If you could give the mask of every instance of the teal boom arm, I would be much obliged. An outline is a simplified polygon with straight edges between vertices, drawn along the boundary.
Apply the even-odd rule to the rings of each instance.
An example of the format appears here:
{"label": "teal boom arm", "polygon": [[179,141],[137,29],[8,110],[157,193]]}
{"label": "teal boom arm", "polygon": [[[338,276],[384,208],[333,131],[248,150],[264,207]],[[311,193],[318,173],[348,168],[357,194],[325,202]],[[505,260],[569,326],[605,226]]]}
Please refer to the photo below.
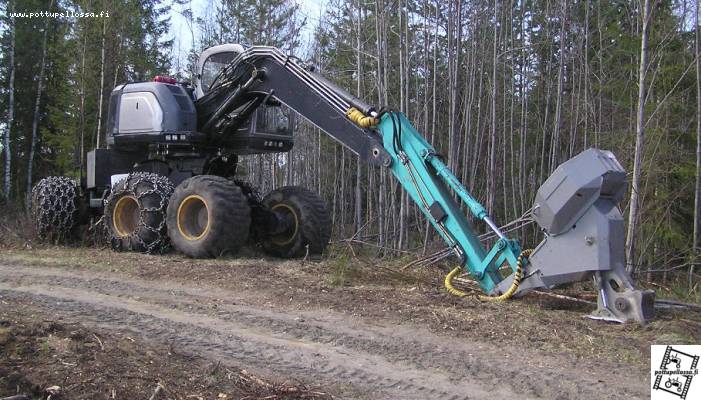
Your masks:
{"label": "teal boom arm", "polygon": [[[498,271],[501,266],[508,264],[512,271],[516,271],[520,247],[518,242],[505,237],[491,220],[486,210],[467,190],[458,179],[442,161],[434,149],[416,130],[401,112],[384,112],[377,127],[381,134],[384,147],[392,158],[391,171],[436,230],[461,261],[463,268],[477,280],[484,291],[488,293],[494,292],[497,284],[503,279]],[[461,212],[459,203],[455,201],[451,191],[455,193],[477,219],[482,220],[500,237],[488,252],[482,245],[465,215]]]}

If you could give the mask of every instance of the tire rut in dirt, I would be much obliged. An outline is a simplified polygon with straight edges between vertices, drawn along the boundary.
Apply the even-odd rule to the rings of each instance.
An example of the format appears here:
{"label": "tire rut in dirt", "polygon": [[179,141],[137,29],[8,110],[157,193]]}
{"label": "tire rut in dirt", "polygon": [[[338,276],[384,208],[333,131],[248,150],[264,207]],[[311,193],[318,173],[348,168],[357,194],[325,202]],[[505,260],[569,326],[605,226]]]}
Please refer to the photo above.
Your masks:
{"label": "tire rut in dirt", "polygon": [[[43,284],[47,286],[74,288],[105,295],[130,298],[137,292],[139,301],[178,311],[206,316],[222,322],[264,333],[270,337],[286,338],[329,348],[339,347],[350,353],[358,355],[367,362],[373,361],[372,355],[381,356],[379,361],[388,363],[393,369],[408,368],[412,371],[431,370],[435,374],[459,381],[470,382],[481,382],[483,386],[504,387],[527,396],[548,398],[562,396],[573,398],[588,396],[598,398],[615,398],[596,379],[578,376],[561,365],[556,365],[534,379],[535,368],[546,360],[530,363],[532,369],[524,368],[522,363],[503,362],[504,354],[498,351],[486,351],[464,345],[468,338],[441,339],[433,335],[398,327],[390,329],[334,320],[331,315],[320,318],[298,313],[278,312],[250,307],[218,303],[212,304],[214,299],[185,288],[179,290],[165,287],[161,289],[128,282],[48,275],[44,276],[35,275],[20,277],[21,271],[15,273],[1,269],[6,274],[2,281],[17,285]],[[326,377],[348,379],[355,376],[356,371],[343,369],[335,363],[307,371],[310,376],[317,374]],[[619,388],[620,397],[635,397],[641,394]],[[411,385],[420,386],[421,376]],[[407,382],[399,377],[399,385],[404,386]],[[405,390],[412,392],[418,390],[407,386]]]}
{"label": "tire rut in dirt", "polygon": [[[245,367],[258,368],[269,374],[282,374],[303,380],[312,378],[328,385],[340,383],[351,384],[358,393],[372,394],[376,398],[395,398],[399,394],[404,398],[411,399],[437,398],[456,399],[467,398],[459,387],[454,387],[446,376],[442,384],[443,390],[411,382],[417,378],[406,380],[400,376],[406,372],[393,370],[390,365],[385,366],[386,374],[377,374],[366,371],[364,365],[372,363],[373,359],[357,360],[351,357],[343,362],[328,359],[329,351],[311,348],[303,343],[290,350],[293,343],[287,340],[273,337],[263,337],[254,331],[239,330],[225,323],[217,323],[217,328],[204,327],[201,318],[193,318],[188,314],[182,314],[176,320],[162,318],[153,314],[163,312],[172,316],[173,312],[157,308],[152,308],[152,315],[127,309],[110,307],[46,293],[38,294],[0,288],[0,296],[52,310],[64,319],[105,329],[125,331],[143,340],[156,340],[172,344],[176,348],[231,365],[232,361]],[[345,353],[341,349],[335,354],[343,358]],[[385,396],[377,397],[380,391],[386,392]]]}

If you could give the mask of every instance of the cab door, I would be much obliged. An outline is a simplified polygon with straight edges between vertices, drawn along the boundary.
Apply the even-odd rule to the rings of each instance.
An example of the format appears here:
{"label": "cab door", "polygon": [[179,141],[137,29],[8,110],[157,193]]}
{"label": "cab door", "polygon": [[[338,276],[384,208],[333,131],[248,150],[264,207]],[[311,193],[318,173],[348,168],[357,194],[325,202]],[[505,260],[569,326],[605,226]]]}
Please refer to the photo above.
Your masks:
{"label": "cab door", "polygon": [[206,94],[214,81],[223,68],[234,60],[238,55],[244,51],[243,45],[235,44],[225,44],[214,46],[207,49],[202,52],[198,61],[197,68],[195,95],[197,100]]}

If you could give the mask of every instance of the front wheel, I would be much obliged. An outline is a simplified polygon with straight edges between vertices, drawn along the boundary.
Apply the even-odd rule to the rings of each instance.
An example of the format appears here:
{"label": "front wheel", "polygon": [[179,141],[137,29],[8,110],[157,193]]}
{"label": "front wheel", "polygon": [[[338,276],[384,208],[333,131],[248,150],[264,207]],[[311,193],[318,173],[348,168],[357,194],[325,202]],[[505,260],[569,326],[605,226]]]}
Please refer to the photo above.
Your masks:
{"label": "front wheel", "polygon": [[320,254],[327,247],[331,234],[331,224],[329,212],[324,202],[319,195],[302,187],[292,186],[287,186],[275,190],[267,194],[262,202],[265,207],[276,215],[277,220],[283,225],[282,229],[278,229],[272,233],[265,235],[261,243],[264,250],[271,255],[286,258],[292,258],[304,256],[308,252],[312,254]]}
{"label": "front wheel", "polygon": [[222,177],[210,175],[200,175],[185,180],[177,187],[170,201],[167,212],[168,230],[171,241],[177,250],[193,258],[213,258],[238,251],[246,242],[248,238],[251,218],[250,209],[247,198],[239,187],[234,182]]}
{"label": "front wheel", "polygon": [[157,174],[144,172],[130,173],[125,179],[116,184],[106,202],[104,213],[104,222],[109,233],[110,241],[113,249],[135,251],[148,253],[163,252],[167,249],[169,244],[166,226],[166,210],[169,199],[173,191],[173,185],[168,178]]}

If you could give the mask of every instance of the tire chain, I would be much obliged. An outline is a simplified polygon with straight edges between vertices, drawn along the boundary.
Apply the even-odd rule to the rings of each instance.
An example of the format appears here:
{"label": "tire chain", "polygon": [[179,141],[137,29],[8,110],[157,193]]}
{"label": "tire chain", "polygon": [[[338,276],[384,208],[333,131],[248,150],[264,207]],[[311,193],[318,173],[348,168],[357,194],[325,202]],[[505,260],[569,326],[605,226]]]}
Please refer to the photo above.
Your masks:
{"label": "tire chain", "polygon": [[[143,228],[156,234],[158,238],[149,244],[143,241],[139,235],[132,233],[131,239],[137,242],[144,253],[151,254],[156,252],[163,253],[170,248],[170,241],[167,234],[166,220],[165,213],[167,209],[168,202],[174,190],[174,185],[167,177],[153,173],[143,172],[135,172],[130,174],[116,185],[125,185],[125,191],[132,193],[140,205],[143,204],[142,199],[148,195],[155,194],[160,197],[160,203],[158,207],[145,207],[140,210],[138,223],[135,232]],[[145,223],[143,217],[145,212],[159,212],[164,214],[158,227],[154,228]],[[145,182],[149,183],[152,188],[141,193],[137,193],[136,189],[138,185]],[[119,250],[121,246],[113,234],[110,240],[112,247]],[[105,207],[110,202],[115,192],[113,191],[111,195],[104,201]]]}
{"label": "tire chain", "polygon": [[67,238],[75,224],[78,210],[76,202],[78,197],[76,182],[68,177],[48,177],[39,181],[34,187],[32,191],[32,215],[34,219],[37,234],[42,240],[53,239],[61,240]]}

